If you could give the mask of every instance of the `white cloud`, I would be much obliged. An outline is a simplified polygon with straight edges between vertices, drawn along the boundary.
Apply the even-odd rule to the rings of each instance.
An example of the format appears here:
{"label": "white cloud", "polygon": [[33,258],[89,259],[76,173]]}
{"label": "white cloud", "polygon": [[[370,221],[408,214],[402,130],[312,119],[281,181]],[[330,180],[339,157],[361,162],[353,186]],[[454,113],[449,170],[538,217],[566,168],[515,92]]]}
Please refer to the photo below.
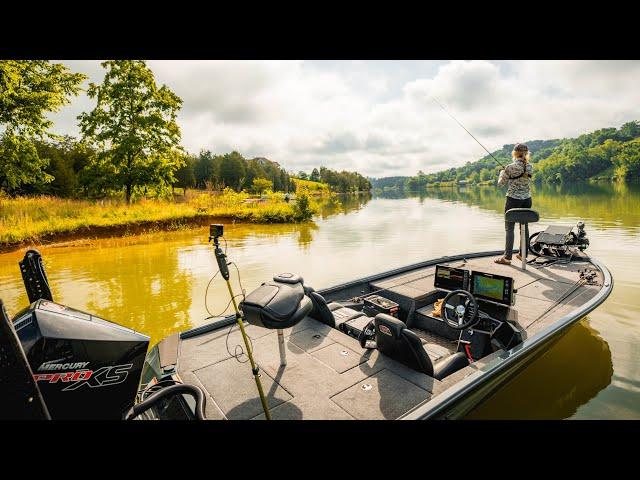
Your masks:
{"label": "white cloud", "polygon": [[[491,150],[519,141],[569,136],[639,118],[637,106],[640,101],[640,61],[521,61],[385,62],[221,61],[148,61],[158,82],[166,84],[185,101],[179,117],[185,147],[195,153],[204,147],[220,154],[235,148],[246,156],[266,156],[295,171],[321,165],[339,169],[356,169],[366,175],[379,176],[417,173],[420,169],[427,172],[451,166],[457,166],[483,155],[484,151],[429,98],[434,95]],[[76,115],[93,107],[84,94],[54,117],[57,132],[77,134]],[[73,70],[86,72],[92,81],[101,82],[103,73],[97,61],[66,61]]]}

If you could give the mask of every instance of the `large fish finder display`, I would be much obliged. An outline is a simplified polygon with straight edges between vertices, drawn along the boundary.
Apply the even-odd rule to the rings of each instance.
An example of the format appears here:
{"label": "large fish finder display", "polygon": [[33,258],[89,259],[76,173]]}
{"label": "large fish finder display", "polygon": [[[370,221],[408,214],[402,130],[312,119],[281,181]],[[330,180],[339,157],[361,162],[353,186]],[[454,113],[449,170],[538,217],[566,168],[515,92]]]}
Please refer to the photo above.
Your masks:
{"label": "large fish finder display", "polygon": [[437,288],[451,291],[460,289],[464,290],[468,290],[469,280],[469,271],[465,269],[461,269],[440,265],[436,265],[436,271],[434,285]]}
{"label": "large fish finder display", "polygon": [[497,303],[508,306],[512,305],[513,293],[513,278],[474,271],[471,274],[471,292],[476,298]]}

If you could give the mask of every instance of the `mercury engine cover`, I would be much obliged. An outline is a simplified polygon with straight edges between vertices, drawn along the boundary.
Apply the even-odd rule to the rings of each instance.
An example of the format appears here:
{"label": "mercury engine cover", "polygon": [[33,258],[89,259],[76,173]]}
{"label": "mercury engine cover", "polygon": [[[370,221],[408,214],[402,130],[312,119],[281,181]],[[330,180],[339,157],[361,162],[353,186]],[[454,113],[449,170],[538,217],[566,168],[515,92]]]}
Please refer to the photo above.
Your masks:
{"label": "mercury engine cover", "polygon": [[13,324],[43,398],[53,419],[121,419],[124,411],[132,405],[136,397],[143,365],[149,342],[149,337],[97,317],[48,300],[40,299],[14,317]]}

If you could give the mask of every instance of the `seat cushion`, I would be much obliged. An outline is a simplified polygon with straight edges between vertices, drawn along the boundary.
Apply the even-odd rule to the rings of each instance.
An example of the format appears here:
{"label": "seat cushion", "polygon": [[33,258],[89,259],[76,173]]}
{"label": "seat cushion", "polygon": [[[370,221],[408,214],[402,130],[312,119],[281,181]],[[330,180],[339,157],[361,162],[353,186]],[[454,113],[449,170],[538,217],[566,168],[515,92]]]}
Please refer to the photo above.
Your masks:
{"label": "seat cushion", "polygon": [[514,208],[509,210],[505,214],[505,221],[509,222],[520,223],[533,223],[539,221],[539,215],[537,211],[531,209],[523,208]]}
{"label": "seat cushion", "polygon": [[312,310],[312,302],[305,296],[302,284],[298,283],[293,284],[276,281],[272,281],[263,284],[246,296],[241,305],[246,320],[250,323],[268,328],[282,329],[291,327],[303,319]]}

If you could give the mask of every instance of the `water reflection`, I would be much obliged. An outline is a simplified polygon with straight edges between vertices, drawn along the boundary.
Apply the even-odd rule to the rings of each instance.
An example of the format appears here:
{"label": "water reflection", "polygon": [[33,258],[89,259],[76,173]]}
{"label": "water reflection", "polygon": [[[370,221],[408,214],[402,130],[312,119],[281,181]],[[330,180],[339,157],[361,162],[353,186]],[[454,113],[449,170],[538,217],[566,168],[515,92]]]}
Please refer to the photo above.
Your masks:
{"label": "water reflection", "polygon": [[573,416],[581,405],[585,404],[611,383],[613,367],[609,346],[585,319],[571,328],[556,344],[509,383],[471,413],[467,418],[472,419],[484,418],[505,419],[563,419]]}
{"label": "water reflection", "polygon": [[[571,218],[588,218],[596,221],[598,226],[622,226],[636,233],[640,222],[640,183],[607,183],[584,183],[534,186],[532,194],[534,207],[541,215],[541,221],[546,221]],[[451,202],[459,202],[469,205],[474,205],[501,214],[504,210],[504,191],[491,186],[479,186],[477,187],[445,188],[432,188],[418,194],[421,199],[425,196]]]}

